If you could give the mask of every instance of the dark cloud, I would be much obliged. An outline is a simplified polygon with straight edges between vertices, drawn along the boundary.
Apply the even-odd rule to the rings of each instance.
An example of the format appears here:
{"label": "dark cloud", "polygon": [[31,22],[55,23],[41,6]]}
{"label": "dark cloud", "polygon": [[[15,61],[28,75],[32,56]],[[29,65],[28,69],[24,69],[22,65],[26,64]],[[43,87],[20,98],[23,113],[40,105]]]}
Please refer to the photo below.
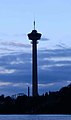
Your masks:
{"label": "dark cloud", "polygon": [[[51,90],[55,89],[54,90],[58,89],[64,85],[68,84],[67,81],[71,81],[71,71],[70,73],[71,69],[71,49],[57,49],[55,50],[42,50],[38,52],[38,81],[40,85],[39,86],[39,92],[42,93],[45,91]],[[4,84],[4,82],[8,82],[8,83],[10,82],[14,84],[18,83],[19,84],[23,83],[27,83],[31,84],[32,82],[32,66],[31,62],[32,58],[31,60],[32,55],[29,53],[22,53],[24,52],[20,53],[19,51],[19,53],[15,53],[4,55],[0,57],[0,79]],[[9,83],[8,86],[12,91],[13,94],[13,89],[14,89],[18,92],[25,91],[26,93],[26,89],[23,86],[21,90],[21,86],[19,88],[12,85],[10,87]],[[8,90],[6,86],[5,85],[5,89],[3,88],[3,92],[5,90],[7,92],[7,90]],[[2,89],[1,85],[0,88],[1,89]],[[55,84],[52,84],[53,83]]]}
{"label": "dark cloud", "polygon": [[0,47],[0,51],[15,51],[11,48],[3,47],[5,48]]}
{"label": "dark cloud", "polygon": [[58,44],[56,44],[57,49],[58,48],[65,49],[67,48],[66,44],[65,44],[61,42]]}
{"label": "dark cloud", "polygon": [[56,47],[63,48],[64,50],[65,46],[58,44],[56,44]]}
{"label": "dark cloud", "polygon": [[49,39],[50,38],[42,37],[41,36],[41,41],[48,41]]}
{"label": "dark cloud", "polygon": [[48,56],[48,58],[51,57],[59,57],[66,56],[64,57],[71,56],[71,49],[64,48],[66,49],[54,49],[48,50],[50,49],[43,50],[39,50],[40,56],[41,57],[42,56],[43,58],[43,53],[45,57]]}
{"label": "dark cloud", "polygon": [[1,42],[0,44],[3,45],[7,46],[11,47],[10,46],[16,47],[20,47],[27,48],[31,46],[29,44],[25,44],[18,42],[10,42],[12,41],[8,42],[7,41],[5,42]]}
{"label": "dark cloud", "polygon": [[4,33],[0,32],[0,36],[9,37],[23,37],[26,36],[24,37],[28,36],[24,33],[17,34],[19,33],[12,34]]}

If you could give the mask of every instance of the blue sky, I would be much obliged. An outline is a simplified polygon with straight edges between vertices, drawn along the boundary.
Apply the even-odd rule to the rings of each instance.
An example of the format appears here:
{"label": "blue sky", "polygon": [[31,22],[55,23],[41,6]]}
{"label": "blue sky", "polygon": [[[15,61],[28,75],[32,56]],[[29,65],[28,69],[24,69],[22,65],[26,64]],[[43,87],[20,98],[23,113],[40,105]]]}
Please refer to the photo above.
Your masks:
{"label": "blue sky", "polygon": [[63,86],[70,84],[71,80],[70,72],[71,70],[71,1],[69,0],[43,0],[45,1],[37,0],[36,1],[30,0],[31,1],[25,0],[4,0],[0,1],[0,94],[10,95],[15,94],[21,92],[25,92],[23,93],[27,94],[27,88],[29,85],[30,89],[30,93],[31,91],[31,74],[32,72],[31,67],[32,69],[31,41],[28,40],[27,35],[28,33],[32,31],[34,18],[35,18],[36,24],[36,29],[40,32],[42,33],[42,38],[39,42],[38,47],[38,74],[39,90],[39,94],[45,93],[47,91],[58,90]]}

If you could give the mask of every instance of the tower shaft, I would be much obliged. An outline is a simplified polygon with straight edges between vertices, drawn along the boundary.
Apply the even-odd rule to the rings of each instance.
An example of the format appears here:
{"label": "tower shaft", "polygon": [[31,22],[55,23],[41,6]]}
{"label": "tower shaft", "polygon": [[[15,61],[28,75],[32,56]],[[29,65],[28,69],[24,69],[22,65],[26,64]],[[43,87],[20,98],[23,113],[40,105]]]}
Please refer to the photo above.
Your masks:
{"label": "tower shaft", "polygon": [[38,81],[37,68],[37,41],[35,40],[36,41],[32,41],[32,94],[33,96],[37,96],[38,94],[38,85],[37,81]]}

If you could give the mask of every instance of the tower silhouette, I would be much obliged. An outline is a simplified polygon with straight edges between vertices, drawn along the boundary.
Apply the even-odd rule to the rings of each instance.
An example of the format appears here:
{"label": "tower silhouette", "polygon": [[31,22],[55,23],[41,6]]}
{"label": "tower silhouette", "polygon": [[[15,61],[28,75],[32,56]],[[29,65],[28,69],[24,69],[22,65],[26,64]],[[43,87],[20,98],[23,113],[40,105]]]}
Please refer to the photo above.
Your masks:
{"label": "tower silhouette", "polygon": [[34,23],[34,30],[32,30],[32,32],[28,34],[29,41],[30,40],[32,40],[31,44],[32,42],[32,96],[37,96],[38,94],[38,81],[37,68],[37,43],[38,45],[37,39],[38,41],[41,37],[41,33],[38,33],[36,29],[35,31],[35,20]]}

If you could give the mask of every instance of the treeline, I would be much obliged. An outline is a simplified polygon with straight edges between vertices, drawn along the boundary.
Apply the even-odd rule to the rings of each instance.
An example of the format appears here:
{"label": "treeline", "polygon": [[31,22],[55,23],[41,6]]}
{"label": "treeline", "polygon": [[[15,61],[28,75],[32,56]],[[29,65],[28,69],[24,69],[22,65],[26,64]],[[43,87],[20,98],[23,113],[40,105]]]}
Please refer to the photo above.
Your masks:
{"label": "treeline", "polygon": [[9,96],[5,97],[3,96],[5,95],[1,95],[0,98],[0,114],[71,114],[71,84],[66,87],[64,87],[58,91],[54,92],[45,93],[45,95],[34,97],[29,96],[31,97],[29,97],[25,95],[19,96],[17,98],[13,98]]}

